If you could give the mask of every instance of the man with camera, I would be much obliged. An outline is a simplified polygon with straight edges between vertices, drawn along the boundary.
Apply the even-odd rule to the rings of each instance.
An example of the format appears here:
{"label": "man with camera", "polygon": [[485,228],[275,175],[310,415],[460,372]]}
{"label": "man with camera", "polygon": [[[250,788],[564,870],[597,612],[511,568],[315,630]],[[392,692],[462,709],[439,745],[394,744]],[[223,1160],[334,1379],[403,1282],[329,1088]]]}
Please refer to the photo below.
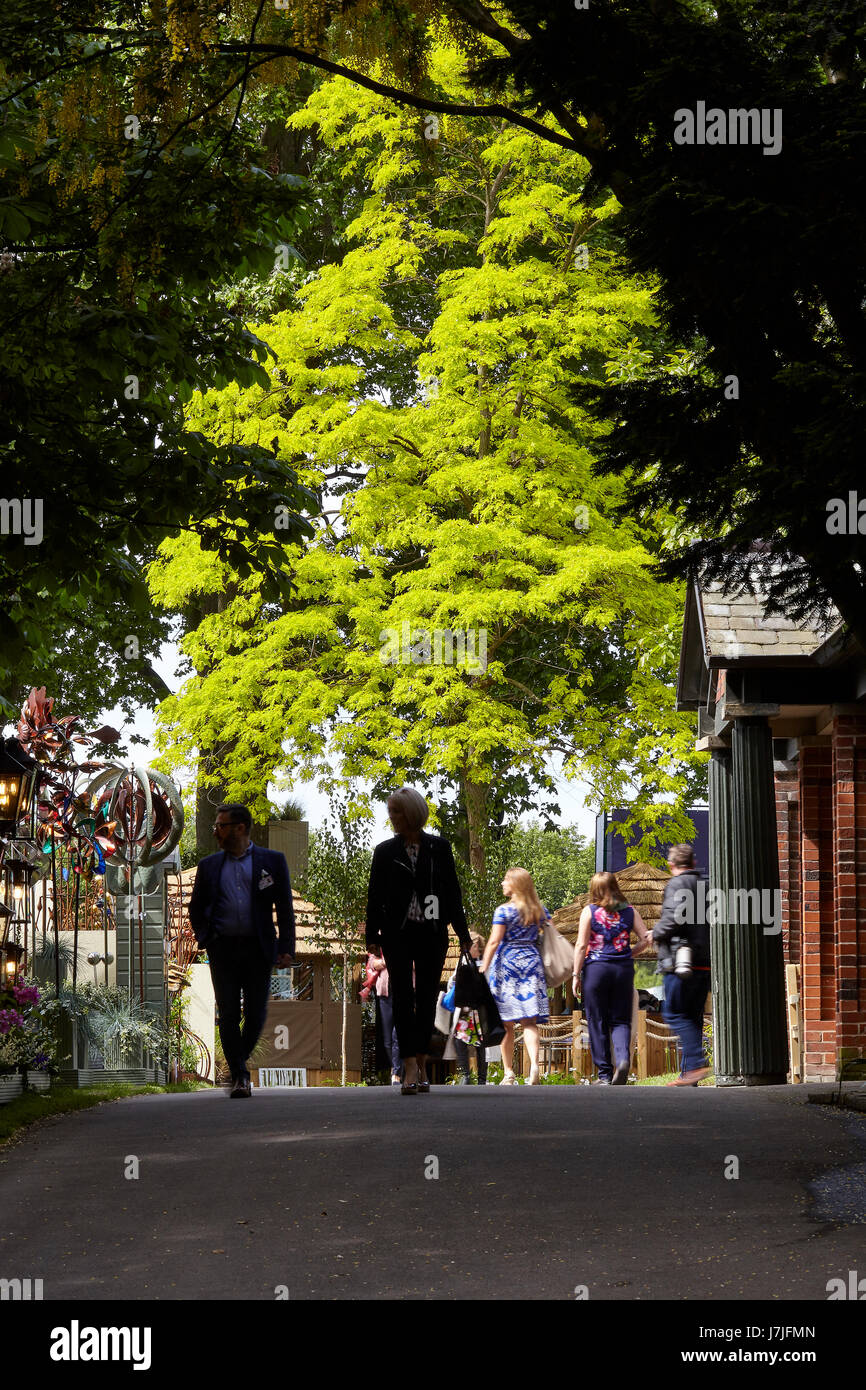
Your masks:
{"label": "man with camera", "polygon": [[671,1085],[695,1085],[710,1073],[703,1045],[703,1015],[710,982],[709,928],[706,919],[706,895],[698,892],[700,877],[691,845],[679,844],[671,847],[667,859],[671,877],[665,887],[661,915],[652,932],[653,940],[657,947],[659,966],[664,978],[664,1019],[678,1038],[681,1051],[681,1075]]}

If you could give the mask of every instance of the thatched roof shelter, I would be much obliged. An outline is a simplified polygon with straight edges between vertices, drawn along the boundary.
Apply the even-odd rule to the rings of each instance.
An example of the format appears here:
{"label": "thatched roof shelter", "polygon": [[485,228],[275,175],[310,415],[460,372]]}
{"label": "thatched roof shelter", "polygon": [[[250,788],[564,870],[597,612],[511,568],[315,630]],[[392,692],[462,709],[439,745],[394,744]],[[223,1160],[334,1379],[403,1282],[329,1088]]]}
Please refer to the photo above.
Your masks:
{"label": "thatched roof shelter", "polygon": [[[670,877],[669,873],[644,862],[638,862],[616,873],[617,880],[629,904],[637,908],[648,930],[652,930],[660,915],[665,885]],[[572,903],[561,908],[553,916],[554,923],[561,933],[571,942],[576,941],[581,913],[589,900],[589,894],[585,892]],[[650,955],[646,953],[643,958],[649,959]]]}

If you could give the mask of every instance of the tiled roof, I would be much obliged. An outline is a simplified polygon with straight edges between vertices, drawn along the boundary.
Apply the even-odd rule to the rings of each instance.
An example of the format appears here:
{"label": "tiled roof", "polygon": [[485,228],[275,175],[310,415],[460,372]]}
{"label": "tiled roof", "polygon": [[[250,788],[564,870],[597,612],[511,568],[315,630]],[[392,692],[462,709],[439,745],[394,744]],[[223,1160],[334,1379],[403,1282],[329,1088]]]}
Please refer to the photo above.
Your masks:
{"label": "tiled roof", "polygon": [[788,658],[794,661],[812,656],[823,644],[838,624],[825,628],[816,622],[795,622],[783,616],[765,616],[764,607],[766,600],[760,591],[752,595],[745,593],[732,595],[721,585],[701,581],[698,586],[705,655],[714,664],[722,664],[752,658],[771,658],[783,661]]}

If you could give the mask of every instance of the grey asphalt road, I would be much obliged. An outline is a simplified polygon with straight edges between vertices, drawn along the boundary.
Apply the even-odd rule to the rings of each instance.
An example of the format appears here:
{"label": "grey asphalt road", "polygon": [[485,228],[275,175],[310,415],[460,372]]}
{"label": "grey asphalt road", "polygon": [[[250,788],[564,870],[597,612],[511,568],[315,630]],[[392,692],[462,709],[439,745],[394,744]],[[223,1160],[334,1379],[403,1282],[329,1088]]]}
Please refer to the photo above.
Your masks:
{"label": "grey asphalt road", "polygon": [[662,1299],[775,1301],[797,1298],[826,1302],[828,1280],[866,1269],[866,1119],[806,1104],[806,1088],[715,1089],[547,1087],[441,1088],[411,1098],[384,1088],[256,1091],[251,1101],[230,1101],[224,1092],[140,1096],[41,1123],[0,1152],[0,1278],[43,1278],[45,1300],[494,1299]]}

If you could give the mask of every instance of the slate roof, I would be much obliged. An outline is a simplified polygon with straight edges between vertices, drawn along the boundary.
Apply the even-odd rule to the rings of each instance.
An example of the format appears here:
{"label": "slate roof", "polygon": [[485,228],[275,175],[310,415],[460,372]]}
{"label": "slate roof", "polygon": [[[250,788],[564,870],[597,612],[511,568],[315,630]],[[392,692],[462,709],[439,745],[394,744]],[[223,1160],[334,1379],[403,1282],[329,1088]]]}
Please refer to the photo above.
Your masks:
{"label": "slate roof", "polygon": [[753,572],[755,593],[730,593],[722,584],[694,578],[689,584],[684,615],[677,698],[677,709],[697,709],[706,700],[708,672],[714,668],[762,667],[814,667],[821,664],[829,639],[842,625],[840,615],[826,628],[816,622],[796,623],[784,616],[764,614],[766,598],[761,589],[761,571],[757,566]]}
{"label": "slate roof", "polygon": [[721,585],[703,584],[697,586],[696,601],[700,605],[699,616],[702,621],[705,651],[711,665],[729,665],[756,658],[794,659],[799,663],[805,657],[813,656],[829,635],[827,630],[816,623],[796,623],[783,616],[766,616],[764,612],[765,599],[760,593],[731,596]]}

